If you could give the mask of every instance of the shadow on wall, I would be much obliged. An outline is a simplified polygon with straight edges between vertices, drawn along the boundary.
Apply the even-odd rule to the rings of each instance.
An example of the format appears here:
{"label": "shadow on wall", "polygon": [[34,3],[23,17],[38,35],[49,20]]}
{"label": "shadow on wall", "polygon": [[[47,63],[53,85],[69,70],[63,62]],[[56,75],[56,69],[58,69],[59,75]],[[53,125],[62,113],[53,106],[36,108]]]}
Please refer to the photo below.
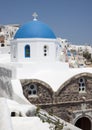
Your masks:
{"label": "shadow on wall", "polygon": [[0,67],[0,97],[12,98],[12,94],[13,92],[12,87],[10,82],[12,71],[8,69]]}

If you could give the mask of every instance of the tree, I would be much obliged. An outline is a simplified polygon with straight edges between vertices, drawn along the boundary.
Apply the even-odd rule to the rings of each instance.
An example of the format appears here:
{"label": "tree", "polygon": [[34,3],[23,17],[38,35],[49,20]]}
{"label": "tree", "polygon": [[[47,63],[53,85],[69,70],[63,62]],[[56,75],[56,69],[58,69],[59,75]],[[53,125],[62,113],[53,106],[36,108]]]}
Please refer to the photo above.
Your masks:
{"label": "tree", "polygon": [[86,52],[83,52],[83,57],[89,61],[91,61],[91,53],[88,52],[88,51],[84,51]]}

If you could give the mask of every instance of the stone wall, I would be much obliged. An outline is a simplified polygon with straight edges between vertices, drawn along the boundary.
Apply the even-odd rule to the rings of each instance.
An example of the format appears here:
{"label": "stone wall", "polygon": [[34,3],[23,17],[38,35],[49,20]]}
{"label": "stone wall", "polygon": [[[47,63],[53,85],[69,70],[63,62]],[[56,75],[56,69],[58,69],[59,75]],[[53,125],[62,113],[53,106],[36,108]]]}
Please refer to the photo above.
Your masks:
{"label": "stone wall", "polygon": [[[47,110],[50,114],[53,114],[67,121],[71,122],[73,118],[73,112],[75,111],[79,111],[83,109],[89,110],[87,109],[92,109],[92,75],[86,73],[82,73],[84,74],[77,75],[74,77],[73,77],[64,83],[57,92],[53,92],[50,86],[47,84],[41,81],[34,79],[36,80],[23,80],[21,81],[23,88],[24,95],[26,96],[26,97],[30,102],[39,106],[43,109]],[[37,95],[35,96],[28,96],[28,84],[30,84],[32,83],[36,84],[37,88]],[[85,91],[81,92],[79,90],[79,79],[81,78],[85,79]],[[85,108],[84,109],[82,104],[84,104]]]}
{"label": "stone wall", "polygon": [[[45,83],[41,81],[35,80],[21,80],[21,81],[23,88],[23,92],[25,96],[31,103],[36,104],[43,104],[52,103],[53,101],[53,97],[52,99],[53,95],[53,92],[49,85],[48,85]],[[31,95],[30,93],[29,95],[30,85],[33,84],[37,86],[37,94]]]}

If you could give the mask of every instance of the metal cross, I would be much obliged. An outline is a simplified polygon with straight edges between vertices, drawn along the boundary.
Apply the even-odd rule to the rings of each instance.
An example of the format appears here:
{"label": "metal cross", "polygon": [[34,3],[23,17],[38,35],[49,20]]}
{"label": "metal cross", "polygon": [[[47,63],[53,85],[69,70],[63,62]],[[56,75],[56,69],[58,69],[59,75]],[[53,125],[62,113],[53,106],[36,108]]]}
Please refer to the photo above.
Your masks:
{"label": "metal cross", "polygon": [[38,15],[37,14],[35,11],[32,16],[35,18],[32,20],[37,20]]}

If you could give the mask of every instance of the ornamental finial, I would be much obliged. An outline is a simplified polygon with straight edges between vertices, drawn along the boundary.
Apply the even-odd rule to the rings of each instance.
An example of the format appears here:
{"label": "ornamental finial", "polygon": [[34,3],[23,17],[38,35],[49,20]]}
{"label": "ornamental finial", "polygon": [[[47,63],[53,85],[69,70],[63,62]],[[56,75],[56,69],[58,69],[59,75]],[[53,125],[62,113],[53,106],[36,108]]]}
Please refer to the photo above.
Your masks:
{"label": "ornamental finial", "polygon": [[33,20],[36,21],[37,19],[38,15],[35,11],[32,16],[33,16]]}

